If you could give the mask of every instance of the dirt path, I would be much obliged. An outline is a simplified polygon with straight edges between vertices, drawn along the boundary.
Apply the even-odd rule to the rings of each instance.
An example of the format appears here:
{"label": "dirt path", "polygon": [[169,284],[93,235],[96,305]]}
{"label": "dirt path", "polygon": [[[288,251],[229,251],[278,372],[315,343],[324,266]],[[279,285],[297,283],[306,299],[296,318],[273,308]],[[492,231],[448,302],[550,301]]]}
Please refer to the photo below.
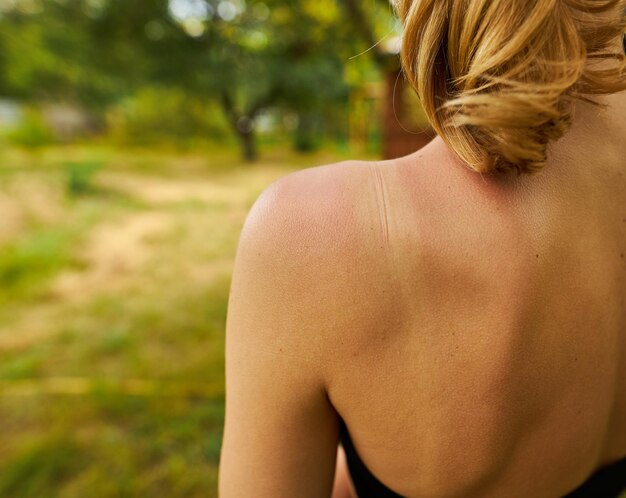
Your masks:
{"label": "dirt path", "polygon": [[[239,173],[223,184],[205,179],[176,179],[134,174],[111,173],[102,175],[99,184],[145,204],[145,209],[130,211],[96,226],[76,254],[82,264],[80,269],[69,269],[58,274],[48,284],[47,300],[24,309],[13,318],[10,324],[0,324],[0,351],[26,348],[53,335],[59,329],[58,322],[67,311],[87,304],[101,294],[124,294],[131,286],[152,285],[150,272],[160,265],[176,264],[184,273],[180,278],[189,278],[195,283],[207,284],[230,269],[234,254],[226,254],[212,260],[197,260],[203,249],[202,244],[209,246],[216,241],[220,231],[222,238],[234,237],[244,220],[251,203],[261,189],[281,173],[272,170],[256,172],[247,178]],[[211,215],[211,205],[220,208],[220,213]],[[186,211],[180,207],[191,203],[194,209]],[[181,267],[181,260],[186,260],[186,264]]]}

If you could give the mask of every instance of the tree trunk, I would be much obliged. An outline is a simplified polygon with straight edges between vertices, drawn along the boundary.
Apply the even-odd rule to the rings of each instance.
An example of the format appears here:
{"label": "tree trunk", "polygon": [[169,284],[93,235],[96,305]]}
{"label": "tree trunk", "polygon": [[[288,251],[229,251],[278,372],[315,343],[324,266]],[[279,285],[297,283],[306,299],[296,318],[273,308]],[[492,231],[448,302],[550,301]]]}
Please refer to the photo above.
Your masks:
{"label": "tree trunk", "polygon": [[294,142],[294,147],[296,151],[303,153],[311,152],[315,150],[319,147],[319,140],[317,139],[316,132],[319,131],[317,124],[318,117],[312,111],[303,111],[299,113],[299,120],[298,125],[295,131]]}
{"label": "tree trunk", "polygon": [[246,162],[252,162],[256,160],[258,156],[255,137],[254,130],[251,130],[247,132],[243,132],[237,128],[237,133],[240,140],[242,154],[243,158]]}

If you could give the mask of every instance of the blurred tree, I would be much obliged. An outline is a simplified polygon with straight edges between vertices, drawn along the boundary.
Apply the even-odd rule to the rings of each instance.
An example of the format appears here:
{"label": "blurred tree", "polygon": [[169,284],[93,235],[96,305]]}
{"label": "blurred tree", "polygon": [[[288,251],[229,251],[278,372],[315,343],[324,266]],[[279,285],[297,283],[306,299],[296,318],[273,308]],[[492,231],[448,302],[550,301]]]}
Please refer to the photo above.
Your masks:
{"label": "blurred tree", "polygon": [[[90,109],[100,110],[146,87],[178,89],[198,101],[218,102],[233,133],[239,140],[243,156],[250,161],[256,157],[255,122],[259,115],[274,107],[291,111],[298,117],[294,144],[303,151],[316,146],[314,138],[330,108],[346,105],[348,89],[343,73],[349,59],[359,51],[359,42],[353,35],[353,26],[346,22],[339,5],[331,0],[304,0],[294,3],[283,0],[47,0],[0,0],[0,93],[27,100],[56,100],[69,101]],[[345,0],[350,13],[363,14],[363,27],[368,14],[356,3]],[[376,14],[377,24],[385,17]]]}
{"label": "blurred tree", "polygon": [[[435,135],[414,91],[403,76],[399,56],[401,41],[400,33],[401,29],[399,22],[394,15],[386,16],[382,13],[385,9],[392,15],[392,6],[388,0],[376,0],[372,2],[361,2],[357,0],[341,0],[346,21],[352,25],[365,45],[384,82],[385,89],[381,116],[382,146],[382,155],[386,158],[394,158],[406,155],[422,147],[432,139]],[[385,34],[379,19],[387,19],[394,18],[395,25]]]}
{"label": "blurred tree", "polygon": [[311,126],[323,107],[339,104],[346,99],[347,88],[343,75],[343,63],[336,48],[338,33],[341,29],[340,17],[334,2],[327,0],[304,0],[293,5],[277,0],[248,2],[247,8],[239,10],[239,16],[231,20],[223,16],[209,25],[209,35],[212,40],[211,63],[219,78],[213,79],[214,91],[219,94],[222,107],[242,143],[244,158],[253,159],[256,155],[254,140],[254,122],[260,113],[272,107],[294,110],[298,117],[295,145],[301,150],[308,150],[315,144],[304,138],[312,132]]}
{"label": "blurred tree", "polygon": [[[99,101],[109,89],[111,76],[98,74],[91,70],[92,66],[91,61],[95,60],[92,44],[88,42],[84,16],[68,8],[65,17],[57,16],[55,11],[59,4],[51,3],[46,9],[40,8],[29,10],[18,9],[16,6],[1,15],[0,44],[2,52],[2,77],[0,81],[0,90],[7,95],[35,100],[40,99],[94,100]],[[75,29],[67,30],[67,22]]]}
{"label": "blurred tree", "polygon": [[[340,0],[344,11],[346,22],[350,24],[368,48],[367,51],[379,69],[385,71],[396,62],[390,61],[389,53],[384,44],[385,38],[389,36],[389,32],[383,34],[384,29],[381,22],[376,22],[376,20],[385,19],[384,11],[389,11],[391,7],[389,0],[377,0],[373,3],[367,4],[358,0]],[[385,26],[389,31],[389,25]]]}

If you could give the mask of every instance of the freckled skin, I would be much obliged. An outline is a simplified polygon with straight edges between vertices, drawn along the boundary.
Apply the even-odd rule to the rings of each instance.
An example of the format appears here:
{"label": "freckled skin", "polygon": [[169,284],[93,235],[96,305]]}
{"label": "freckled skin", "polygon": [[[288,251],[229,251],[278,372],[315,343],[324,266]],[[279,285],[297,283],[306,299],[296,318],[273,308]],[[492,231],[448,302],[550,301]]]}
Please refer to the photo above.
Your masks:
{"label": "freckled skin", "polygon": [[[263,236],[244,230],[243,239],[255,242],[254,261],[242,248],[233,282],[227,334],[227,419],[220,488],[222,497],[246,496],[247,474],[254,496],[328,496],[333,485],[338,414],[347,421],[355,446],[366,466],[385,484],[406,497],[459,498],[556,498],[575,488],[599,467],[626,456],[626,182],[626,93],[605,97],[610,109],[604,113],[580,103],[572,131],[553,146],[547,170],[537,177],[487,177],[468,170],[439,138],[417,153],[398,160],[372,163],[353,162],[310,169],[285,178],[273,187],[247,224],[263,226]],[[335,498],[346,498],[350,490],[344,461],[339,459]],[[271,369],[271,390],[246,388]],[[259,361],[261,365],[253,372],[247,365]],[[245,446],[246,458],[234,457]],[[307,398],[307,389],[322,396]]]}

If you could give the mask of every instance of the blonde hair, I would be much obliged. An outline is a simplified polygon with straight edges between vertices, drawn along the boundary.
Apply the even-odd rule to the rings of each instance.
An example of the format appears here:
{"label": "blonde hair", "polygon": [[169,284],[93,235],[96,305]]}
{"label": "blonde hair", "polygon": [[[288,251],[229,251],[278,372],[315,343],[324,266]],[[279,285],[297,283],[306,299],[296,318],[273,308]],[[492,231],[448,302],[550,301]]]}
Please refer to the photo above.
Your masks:
{"label": "blonde hair", "polygon": [[594,102],[589,96],[614,93],[626,89],[626,59],[622,51],[618,52],[611,47],[625,28],[624,11],[626,0],[395,0],[394,5],[404,27],[401,61],[406,77],[415,89],[435,130],[471,169],[483,173],[514,170],[518,173],[535,174],[545,167],[549,142],[561,137],[571,125],[574,101],[578,99]]}

